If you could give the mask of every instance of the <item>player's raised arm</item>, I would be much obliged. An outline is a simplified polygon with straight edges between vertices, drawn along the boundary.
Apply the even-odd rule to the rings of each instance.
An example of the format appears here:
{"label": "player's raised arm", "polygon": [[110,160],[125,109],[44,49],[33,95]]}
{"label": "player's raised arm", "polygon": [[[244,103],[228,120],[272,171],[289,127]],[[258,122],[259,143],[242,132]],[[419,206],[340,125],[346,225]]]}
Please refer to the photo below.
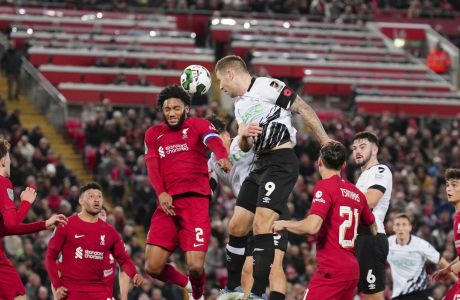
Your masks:
{"label": "player's raised arm", "polygon": [[159,166],[159,157],[157,151],[154,146],[155,145],[155,141],[158,137],[153,128],[146,131],[144,139],[145,147],[145,160],[147,168],[147,172],[151,183],[155,191],[158,196],[164,192],[166,192],[164,185],[163,180],[160,175]]}
{"label": "player's raised arm", "polygon": [[326,144],[331,140],[325,131],[320,120],[315,112],[311,106],[304,101],[298,94],[290,107],[290,110],[295,113],[299,113],[306,125],[309,130],[315,137],[319,141],[322,146]]}
{"label": "player's raised arm", "polygon": [[200,136],[207,148],[213,152],[217,160],[220,167],[227,173],[231,168],[231,164],[228,159],[228,152],[219,136],[219,134],[212,124],[209,121],[201,119],[196,119],[196,127],[199,132]]}
{"label": "player's raised arm", "polygon": [[273,228],[274,232],[282,232],[284,229],[295,234],[302,235],[307,234],[311,234],[313,235],[319,232],[323,222],[323,219],[318,215],[314,214],[310,214],[308,217],[300,221],[288,221],[284,220],[276,221],[275,220]]}

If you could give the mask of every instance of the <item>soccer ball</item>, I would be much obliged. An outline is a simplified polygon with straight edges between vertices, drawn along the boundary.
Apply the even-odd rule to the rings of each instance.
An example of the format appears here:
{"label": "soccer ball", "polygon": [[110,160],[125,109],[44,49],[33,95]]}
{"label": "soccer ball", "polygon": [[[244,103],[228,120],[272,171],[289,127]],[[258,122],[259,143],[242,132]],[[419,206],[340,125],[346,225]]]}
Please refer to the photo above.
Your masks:
{"label": "soccer ball", "polygon": [[191,65],[184,69],[181,75],[180,80],[182,88],[188,93],[192,95],[202,95],[206,93],[210,89],[211,85],[211,76],[208,70],[204,67],[200,65]]}

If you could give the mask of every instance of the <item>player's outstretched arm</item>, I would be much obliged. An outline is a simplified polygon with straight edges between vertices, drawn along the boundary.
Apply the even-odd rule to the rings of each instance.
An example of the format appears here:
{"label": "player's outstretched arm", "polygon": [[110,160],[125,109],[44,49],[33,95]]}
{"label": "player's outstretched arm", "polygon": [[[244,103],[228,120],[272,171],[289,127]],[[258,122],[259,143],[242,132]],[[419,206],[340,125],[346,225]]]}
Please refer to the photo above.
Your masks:
{"label": "player's outstretched arm", "polygon": [[315,214],[310,214],[304,219],[300,221],[284,221],[286,220],[275,221],[273,227],[273,231],[277,233],[281,232],[286,230],[295,234],[301,235],[308,234],[316,234],[320,229],[323,222],[323,219],[319,216]]}
{"label": "player's outstretched arm", "polygon": [[110,250],[110,251],[115,259],[122,269],[133,281],[133,283],[136,287],[142,285],[144,280],[142,276],[136,272],[137,270],[133,262],[130,258],[127,253],[123,242],[119,234],[112,227],[111,233],[113,240],[114,238],[114,242]]}
{"label": "player's outstretched arm", "polygon": [[309,105],[299,96],[297,96],[292,105],[290,109],[292,112],[299,113],[306,124],[309,130],[315,137],[319,141],[322,146],[326,144],[331,140],[325,131],[323,127],[321,122],[315,112],[310,105]]}
{"label": "player's outstretched arm", "polygon": [[13,226],[6,228],[3,224],[0,226],[4,227],[3,231],[7,235],[20,235],[33,233],[47,229],[52,229],[56,226],[63,224],[67,224],[67,218],[62,214],[60,215],[55,215],[51,217],[46,221],[41,221],[32,223],[22,224],[17,224]]}
{"label": "player's outstretched arm", "polygon": [[[35,189],[28,187],[20,195],[21,202],[17,210],[14,204],[10,199],[6,192],[2,195],[0,195],[1,199],[1,205],[3,219],[4,229],[7,230],[13,231],[15,226],[21,223],[27,214],[32,204],[35,200],[37,195]],[[32,232],[40,231],[42,229],[39,229]]]}
{"label": "player's outstretched arm", "polygon": [[[435,272],[431,277],[431,281],[434,282],[442,281],[446,280],[449,276],[449,274],[453,272],[452,267],[455,265],[459,264],[459,257],[458,257],[453,261],[446,267]],[[454,273],[457,274],[459,273]]]}
{"label": "player's outstretched arm", "polygon": [[[443,257],[441,257],[438,264],[441,269],[444,268],[448,267],[449,265],[448,261]],[[451,273],[450,271],[448,276],[452,281],[457,282],[458,280],[458,276],[456,275],[460,272],[454,272],[454,270],[453,269]]]}
{"label": "player's outstretched arm", "polygon": [[129,277],[123,270],[120,270],[118,278],[119,278],[120,294],[121,300],[128,300],[128,295],[130,278]]}

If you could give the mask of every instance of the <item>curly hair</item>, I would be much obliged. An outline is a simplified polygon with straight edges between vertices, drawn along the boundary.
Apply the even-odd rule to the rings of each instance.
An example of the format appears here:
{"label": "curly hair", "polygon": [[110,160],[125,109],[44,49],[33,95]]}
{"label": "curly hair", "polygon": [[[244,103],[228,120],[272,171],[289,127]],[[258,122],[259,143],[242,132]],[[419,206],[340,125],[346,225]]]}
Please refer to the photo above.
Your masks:
{"label": "curly hair", "polygon": [[168,99],[173,98],[177,98],[181,100],[186,106],[190,106],[191,104],[191,99],[189,95],[178,85],[170,85],[161,90],[157,98],[158,103],[158,107],[161,109],[163,106],[164,102]]}

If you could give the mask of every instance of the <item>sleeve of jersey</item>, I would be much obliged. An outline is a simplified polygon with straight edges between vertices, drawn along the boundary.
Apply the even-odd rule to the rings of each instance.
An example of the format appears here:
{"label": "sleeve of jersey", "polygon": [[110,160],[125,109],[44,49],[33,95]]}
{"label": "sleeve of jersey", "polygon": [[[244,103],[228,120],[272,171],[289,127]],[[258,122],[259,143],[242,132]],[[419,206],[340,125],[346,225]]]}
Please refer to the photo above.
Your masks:
{"label": "sleeve of jersey", "polygon": [[2,178],[0,178],[0,213],[2,214],[6,211],[4,210],[12,209],[16,209],[16,207],[14,201],[14,197],[12,200],[11,196],[13,195],[8,192],[12,193],[13,189],[11,184],[8,179]]}
{"label": "sleeve of jersey", "polygon": [[196,129],[198,130],[199,134],[202,139],[204,144],[215,154],[217,160],[228,158],[228,153],[218,133],[214,127],[211,123],[205,120],[200,119],[196,119]]}
{"label": "sleeve of jersey", "polygon": [[39,222],[23,224],[22,223],[8,228],[7,229],[3,223],[1,227],[5,227],[3,231],[7,235],[18,235],[34,233],[42,230],[46,229],[46,222],[44,221],[39,221]]}
{"label": "sleeve of jersey", "polygon": [[62,286],[61,280],[58,275],[58,269],[57,260],[63,248],[65,241],[65,236],[66,226],[60,226],[55,229],[52,237],[49,242],[46,254],[45,261],[45,266],[50,277],[51,282],[56,289]]}
{"label": "sleeve of jersey", "polygon": [[114,230],[112,230],[111,233],[112,234],[115,241],[111,249],[110,249],[113,256],[124,272],[131,278],[135,276],[137,272],[136,268],[134,264],[128,255],[122,240],[118,233]]}
{"label": "sleeve of jersey", "polygon": [[262,95],[261,99],[266,102],[268,102],[276,105],[287,110],[289,110],[291,106],[294,102],[297,96],[297,94],[283,82],[277,79],[271,79],[267,82],[268,86],[262,91],[260,91]]}
{"label": "sleeve of jersey", "polygon": [[392,174],[388,168],[379,165],[377,170],[374,174],[370,175],[373,176],[372,181],[371,180],[372,184],[369,188],[370,189],[376,189],[382,192],[383,193],[390,188],[390,185],[392,181]]}
{"label": "sleeve of jersey", "polygon": [[375,221],[375,219],[374,215],[370,209],[370,208],[366,200],[366,198],[362,193],[360,198],[363,203],[364,203],[364,207],[362,213],[360,221],[360,224],[366,226],[372,225]]}
{"label": "sleeve of jersey", "polygon": [[440,260],[440,253],[429,243],[425,241],[424,242],[423,249],[420,249],[422,254],[423,252],[425,256],[431,263],[438,264]]}
{"label": "sleeve of jersey", "polygon": [[308,214],[310,215],[313,214],[320,216],[324,221],[333,203],[332,202],[332,198],[326,186],[321,182],[319,182],[316,186],[314,190],[312,204]]}
{"label": "sleeve of jersey", "polygon": [[147,168],[147,172],[151,183],[158,196],[165,191],[164,183],[160,175],[159,166],[159,159],[157,151],[152,146],[154,145],[153,141],[155,137],[152,130],[148,130],[145,134],[145,160]]}

